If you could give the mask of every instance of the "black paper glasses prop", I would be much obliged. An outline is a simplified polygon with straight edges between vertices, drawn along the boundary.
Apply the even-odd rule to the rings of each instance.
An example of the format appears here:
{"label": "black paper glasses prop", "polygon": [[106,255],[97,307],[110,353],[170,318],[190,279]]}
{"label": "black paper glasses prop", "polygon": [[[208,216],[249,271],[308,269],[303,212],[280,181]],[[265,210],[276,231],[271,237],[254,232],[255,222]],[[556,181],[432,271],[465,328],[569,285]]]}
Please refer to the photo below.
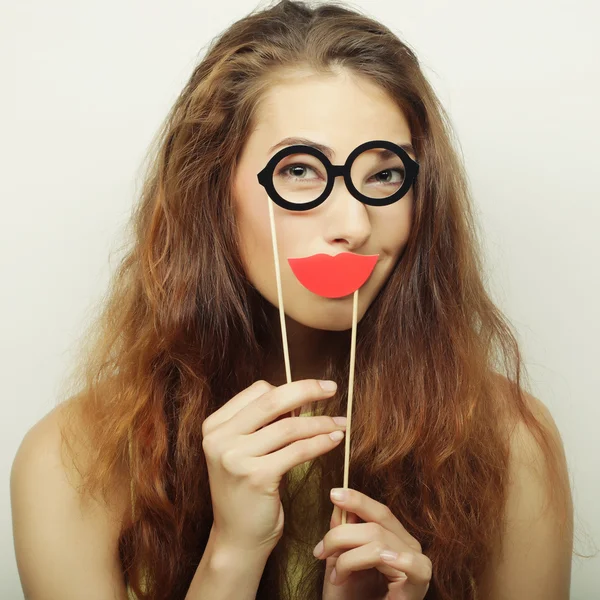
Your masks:
{"label": "black paper glasses prop", "polygon": [[370,206],[386,206],[402,198],[409,190],[418,175],[419,164],[410,157],[405,150],[395,143],[383,140],[373,140],[361,144],[351,152],[344,165],[333,165],[321,151],[311,146],[303,145],[293,145],[282,149],[273,156],[258,176],[259,183],[264,186],[270,198],[282,208],[294,211],[305,211],[317,207],[327,199],[334,185],[336,177],[343,176],[347,187],[351,194],[360,201]]}
{"label": "black paper glasses prop", "polygon": [[[257,175],[259,183],[266,189],[272,239],[287,384],[292,381],[287,338],[273,205],[271,199],[282,208],[293,211],[306,211],[321,205],[332,191],[336,177],[343,176],[348,190],[356,199],[370,206],[385,206],[397,201],[407,193],[417,177],[419,166],[400,145],[384,140],[373,140],[360,145],[350,153],[344,165],[332,165],[327,156],[314,147],[305,145],[291,145],[277,152]],[[341,252],[333,256],[324,253],[298,258],[287,257],[288,263],[300,283],[314,293],[327,298],[342,298],[353,293],[353,308],[343,485],[347,490],[349,478],[349,459],[357,322],[358,292],[375,268],[379,255],[364,255],[348,252]],[[346,510],[342,510],[341,521],[346,524]]]}

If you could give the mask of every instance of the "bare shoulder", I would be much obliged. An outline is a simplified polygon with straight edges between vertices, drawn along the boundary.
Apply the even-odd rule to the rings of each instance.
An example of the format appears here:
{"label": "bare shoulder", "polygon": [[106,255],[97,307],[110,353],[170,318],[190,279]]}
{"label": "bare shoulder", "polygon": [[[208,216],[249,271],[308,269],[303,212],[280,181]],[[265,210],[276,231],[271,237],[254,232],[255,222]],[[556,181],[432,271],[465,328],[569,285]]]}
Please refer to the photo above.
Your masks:
{"label": "bare shoulder", "polygon": [[60,404],[32,426],[24,436],[13,460],[10,476],[10,490],[14,541],[17,563],[25,598],[33,600],[37,598],[126,598],[118,556],[118,540],[123,514],[129,505],[125,477],[115,490],[116,500],[112,509],[95,500],[82,504],[77,484],[80,479],[76,470],[68,467],[69,462],[64,460],[60,425],[64,406]]}
{"label": "bare shoulder", "polygon": [[[490,600],[518,599],[539,600],[567,600],[569,596],[572,552],[573,544],[572,502],[568,469],[560,432],[548,407],[539,399],[528,393],[524,393],[527,405],[535,417],[546,426],[557,460],[556,482],[548,477],[548,458],[542,447],[525,422],[519,421],[512,423],[509,430],[510,454],[504,535],[502,541],[489,565],[484,578],[484,597]],[[551,501],[552,496],[560,502]]]}
{"label": "bare shoulder", "polygon": [[[535,469],[541,476],[547,466],[547,456],[532,431],[522,419],[506,419],[505,424],[508,428],[511,456],[510,466],[513,479],[522,473],[523,469]],[[567,467],[562,438],[559,429],[551,412],[545,403],[540,399],[525,391],[523,393],[527,407],[538,421],[544,425],[549,435],[549,442],[554,448],[563,469],[563,475],[567,475]],[[504,378],[502,393],[508,395],[508,381]]]}

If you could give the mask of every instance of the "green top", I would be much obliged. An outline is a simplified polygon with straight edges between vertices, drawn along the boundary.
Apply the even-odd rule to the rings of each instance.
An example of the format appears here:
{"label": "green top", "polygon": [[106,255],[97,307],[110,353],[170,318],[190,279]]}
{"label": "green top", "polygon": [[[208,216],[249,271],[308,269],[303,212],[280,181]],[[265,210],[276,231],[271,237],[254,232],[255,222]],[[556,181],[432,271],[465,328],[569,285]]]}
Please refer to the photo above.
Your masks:
{"label": "green top", "polygon": [[[288,580],[294,593],[288,600],[306,600],[297,598],[296,593],[297,588],[307,561],[312,560],[316,560],[312,555],[312,547],[308,548],[305,544],[301,544],[292,539],[290,542],[290,552],[287,572],[288,576]],[[291,470],[290,475],[294,472],[294,477],[298,476],[301,470],[304,471],[309,467],[309,461],[308,463],[299,465]]]}
{"label": "green top", "polygon": [[[315,560],[312,554],[313,545],[308,545],[291,538],[290,541],[290,553],[287,571],[288,581],[292,590],[292,596],[286,600],[306,600],[303,598],[298,598],[297,593],[298,585],[306,565]],[[290,469],[289,474],[290,478],[293,483],[297,482],[305,473],[309,467],[312,461],[307,461]],[[300,412],[300,416],[312,415],[315,412],[310,408],[307,412]],[[308,497],[303,494],[305,502]],[[303,501],[300,497],[297,501]]]}
{"label": "green top", "polygon": [[[295,592],[302,573],[302,563],[306,561],[308,556],[308,560],[313,559],[312,554],[312,548],[309,556],[307,550],[302,548],[293,540],[290,547],[290,554],[288,566],[288,573],[289,581],[293,584],[292,588]],[[311,461],[307,461],[292,468],[289,473],[292,480],[297,480],[309,467]],[[131,486],[132,513],[135,517],[135,504],[133,480],[132,479]],[[127,585],[128,600],[138,600],[132,589]],[[312,415],[314,411],[310,410],[300,413],[300,416]],[[295,595],[288,600],[296,600]],[[130,455],[131,457],[131,442],[129,446]]]}

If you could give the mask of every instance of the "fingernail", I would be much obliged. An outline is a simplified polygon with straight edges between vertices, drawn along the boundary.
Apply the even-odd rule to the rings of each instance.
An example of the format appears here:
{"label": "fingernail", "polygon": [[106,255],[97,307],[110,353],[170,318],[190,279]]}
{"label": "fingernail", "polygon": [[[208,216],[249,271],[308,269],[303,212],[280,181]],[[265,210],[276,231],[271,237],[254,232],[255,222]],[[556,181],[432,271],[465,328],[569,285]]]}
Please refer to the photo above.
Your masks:
{"label": "fingernail", "polygon": [[390,550],[384,550],[380,552],[380,557],[384,560],[388,561],[392,561],[397,559],[398,555],[397,553]]}
{"label": "fingernail", "polygon": [[333,441],[337,441],[341,440],[344,436],[344,432],[340,430],[337,430],[330,433],[329,436]]}
{"label": "fingernail", "polygon": [[331,497],[336,500],[340,501],[345,500],[346,496],[346,490],[338,488],[335,488],[331,490]]}
{"label": "fingernail", "polygon": [[323,551],[324,545],[322,539],[315,547],[313,551],[313,555],[316,557],[320,556]]}
{"label": "fingernail", "polygon": [[334,381],[328,380],[320,380],[319,383],[323,390],[328,391],[332,391],[336,390],[337,386],[337,385]]}
{"label": "fingernail", "polygon": [[347,418],[343,416],[335,416],[337,417],[333,417],[334,422],[339,425],[344,425],[344,427],[347,423]]}

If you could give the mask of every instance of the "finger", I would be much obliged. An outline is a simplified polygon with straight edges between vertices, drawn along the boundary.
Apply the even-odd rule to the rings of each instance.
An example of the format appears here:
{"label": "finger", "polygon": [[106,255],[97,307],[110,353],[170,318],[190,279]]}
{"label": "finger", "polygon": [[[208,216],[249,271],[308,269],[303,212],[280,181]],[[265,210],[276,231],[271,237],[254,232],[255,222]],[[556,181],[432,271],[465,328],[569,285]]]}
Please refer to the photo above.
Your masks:
{"label": "finger", "polygon": [[232,435],[249,434],[270,423],[277,417],[284,413],[288,412],[305,404],[331,397],[335,393],[335,389],[331,391],[324,390],[316,379],[306,379],[284,384],[269,391],[249,403],[222,425],[224,435]]}
{"label": "finger", "polygon": [[432,564],[429,558],[421,553],[410,551],[403,551],[398,553],[397,558],[389,560],[381,558],[386,563],[394,568],[406,574],[408,580],[407,583],[417,586],[428,586],[432,576]]}
{"label": "finger", "polygon": [[386,505],[381,503],[358,491],[350,488],[337,488],[346,496],[341,500],[334,498],[333,493],[330,497],[333,503],[337,505],[342,509],[353,512],[366,522],[372,522],[378,524],[392,533],[405,543],[412,549],[420,551],[420,545],[408,532]]}
{"label": "finger", "polygon": [[[330,529],[341,525],[341,515],[342,509],[336,505],[334,505],[330,522]],[[359,519],[357,515],[351,512],[347,512],[347,519],[346,524],[351,523],[358,523]]]}
{"label": "finger", "polygon": [[273,473],[281,477],[291,469],[296,466],[323,454],[338,446],[341,441],[344,437],[344,431],[338,429],[328,434],[320,434],[308,439],[299,440],[275,452],[271,453],[259,458],[250,459],[254,461],[260,460],[266,472]]}
{"label": "finger", "polygon": [[383,547],[396,547],[400,544],[402,549],[409,550],[396,536],[376,523],[370,522],[368,523],[350,523],[342,524],[331,529],[326,533],[322,541],[323,545],[322,550],[317,558],[323,559],[338,551],[343,551],[372,543],[377,542]]}
{"label": "finger", "polygon": [[330,529],[331,529],[340,525],[341,523],[341,509],[336,505],[334,505],[331,518],[330,521]]}
{"label": "finger", "polygon": [[347,551],[340,555],[337,559],[335,567],[335,580],[332,582],[338,585],[343,584],[350,576],[354,572],[361,571],[374,568],[381,572],[389,581],[396,582],[407,580],[408,575],[394,564],[381,559],[380,552],[387,548],[378,542],[372,542],[365,545],[360,546]]}
{"label": "finger", "polygon": [[345,425],[339,425],[331,416],[318,416],[316,417],[289,417],[270,424],[247,436],[245,443],[245,454],[251,456],[264,456],[298,440],[310,438],[322,434],[328,434],[336,430],[345,430]]}
{"label": "finger", "polygon": [[264,380],[258,380],[251,385],[240,392],[205,419],[202,426],[204,435],[205,436],[210,432],[223,423],[227,421],[236,414],[243,408],[264,394],[274,389],[274,386]]}

